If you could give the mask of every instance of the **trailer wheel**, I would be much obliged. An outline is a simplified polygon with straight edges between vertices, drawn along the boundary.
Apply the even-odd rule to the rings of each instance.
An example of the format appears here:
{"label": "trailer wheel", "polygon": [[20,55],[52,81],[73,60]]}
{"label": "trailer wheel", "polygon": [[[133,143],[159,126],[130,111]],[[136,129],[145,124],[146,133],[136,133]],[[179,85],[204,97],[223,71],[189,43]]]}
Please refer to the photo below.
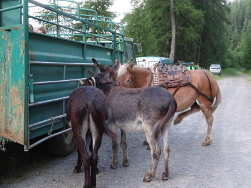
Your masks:
{"label": "trailer wheel", "polygon": [[61,134],[55,137],[48,140],[46,144],[47,144],[47,148],[50,153],[54,156],[58,157],[62,157],[66,156],[72,152],[75,148],[75,140],[72,131],[68,131],[68,132]]}

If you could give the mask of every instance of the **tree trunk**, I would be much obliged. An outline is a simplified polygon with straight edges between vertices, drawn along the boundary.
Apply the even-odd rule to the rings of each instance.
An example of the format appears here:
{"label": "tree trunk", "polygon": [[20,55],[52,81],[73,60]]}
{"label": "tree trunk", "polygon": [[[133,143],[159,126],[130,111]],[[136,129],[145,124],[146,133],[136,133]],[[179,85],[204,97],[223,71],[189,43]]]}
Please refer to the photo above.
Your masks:
{"label": "tree trunk", "polygon": [[170,57],[169,57],[172,62],[173,60],[173,63],[175,59],[176,47],[176,28],[175,13],[173,9],[174,0],[170,0],[170,15],[171,19],[172,35],[171,46]]}

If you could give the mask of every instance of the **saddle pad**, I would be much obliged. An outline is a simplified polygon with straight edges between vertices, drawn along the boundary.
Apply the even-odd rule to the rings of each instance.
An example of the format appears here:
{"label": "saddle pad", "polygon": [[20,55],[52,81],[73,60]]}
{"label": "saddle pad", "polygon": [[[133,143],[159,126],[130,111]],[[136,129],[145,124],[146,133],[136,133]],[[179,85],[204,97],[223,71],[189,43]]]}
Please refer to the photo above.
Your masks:
{"label": "saddle pad", "polygon": [[153,77],[154,86],[155,85],[161,85],[169,88],[170,87],[185,86],[189,84],[187,83],[191,83],[191,78],[189,72],[185,66],[179,65],[170,65],[159,63],[154,66]]}

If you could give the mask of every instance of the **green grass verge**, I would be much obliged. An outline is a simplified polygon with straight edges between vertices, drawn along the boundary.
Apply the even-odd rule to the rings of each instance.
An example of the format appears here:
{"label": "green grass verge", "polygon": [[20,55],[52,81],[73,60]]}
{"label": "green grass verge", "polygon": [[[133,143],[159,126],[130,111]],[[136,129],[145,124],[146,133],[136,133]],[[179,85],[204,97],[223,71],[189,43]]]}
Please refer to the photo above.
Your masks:
{"label": "green grass verge", "polygon": [[[225,78],[225,77],[234,76],[238,76],[239,75],[237,70],[233,68],[227,68],[222,70],[222,74],[220,75],[216,75],[211,73],[215,79],[219,80]],[[208,72],[210,72],[209,69]]]}
{"label": "green grass verge", "polygon": [[251,84],[251,70],[244,70],[243,72],[248,75],[248,82],[250,82]]}
{"label": "green grass verge", "polygon": [[[251,84],[251,70],[238,69],[230,68],[225,68],[227,69],[223,69],[222,72],[221,76],[212,74],[215,79],[219,80],[226,77],[233,76],[237,76],[239,75],[238,72],[242,72],[248,75],[248,82],[250,82]],[[209,73],[209,70],[208,71]]]}

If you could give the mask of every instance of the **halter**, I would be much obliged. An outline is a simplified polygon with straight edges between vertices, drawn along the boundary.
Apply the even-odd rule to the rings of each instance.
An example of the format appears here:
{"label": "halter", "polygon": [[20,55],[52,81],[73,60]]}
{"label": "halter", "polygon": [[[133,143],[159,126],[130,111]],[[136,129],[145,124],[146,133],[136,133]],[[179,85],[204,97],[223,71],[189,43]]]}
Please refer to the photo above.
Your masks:
{"label": "halter", "polygon": [[96,81],[94,77],[89,77],[91,78],[82,79],[84,80],[79,80],[80,84],[84,85],[82,86],[90,85],[94,87],[96,87]]}

